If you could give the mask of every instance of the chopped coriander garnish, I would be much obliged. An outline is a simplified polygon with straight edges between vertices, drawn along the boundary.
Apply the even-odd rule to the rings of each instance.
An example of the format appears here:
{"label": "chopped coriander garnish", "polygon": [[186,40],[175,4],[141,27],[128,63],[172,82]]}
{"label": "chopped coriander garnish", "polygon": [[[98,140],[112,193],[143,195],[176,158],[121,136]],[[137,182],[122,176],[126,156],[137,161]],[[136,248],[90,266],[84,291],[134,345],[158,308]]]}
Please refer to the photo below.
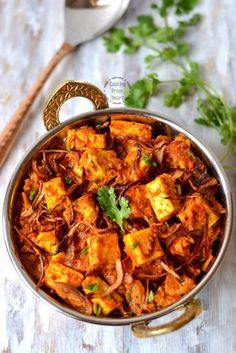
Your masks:
{"label": "chopped coriander garnish", "polygon": [[94,303],[93,304],[93,312],[96,316],[98,308],[98,304]]}
{"label": "chopped coriander garnish", "polygon": [[179,184],[177,184],[177,191],[179,195],[182,195],[182,186]]}
{"label": "chopped coriander garnish", "polygon": [[138,242],[133,242],[132,245],[132,249],[134,249],[140,245]]}
{"label": "chopped coriander garnish", "polygon": [[97,316],[99,316],[101,312],[101,306],[96,303],[94,303],[93,306],[93,313]]}
{"label": "chopped coriander garnish", "polygon": [[111,294],[110,294],[106,297],[110,300],[114,299],[113,298]]}
{"label": "chopped coriander garnish", "polygon": [[30,192],[29,195],[29,200],[32,201],[33,201],[38,193],[38,190],[34,190]]}
{"label": "chopped coriander garnish", "polygon": [[96,316],[100,316],[101,312],[101,307],[99,304],[97,308]]}
{"label": "chopped coriander garnish", "polygon": [[106,216],[111,217],[112,221],[117,223],[123,232],[123,221],[128,218],[131,212],[128,202],[128,201],[125,197],[121,197],[117,203],[115,192],[113,187],[109,188],[105,186],[98,188],[97,199],[101,208]]}
{"label": "chopped coriander garnish", "polygon": [[150,289],[148,296],[148,302],[153,302],[154,298],[154,292],[151,290]]}
{"label": "chopped coriander garnish", "polygon": [[83,248],[81,252],[82,257],[83,256],[86,256],[88,253],[88,246],[87,246]]}
{"label": "chopped coriander garnish", "polygon": [[73,182],[73,179],[69,178],[70,177],[65,177],[65,179],[66,185],[70,186]]}
{"label": "chopped coriander garnish", "polygon": [[90,283],[92,284],[88,284],[86,288],[87,289],[93,292],[97,291],[97,290],[99,286],[99,284],[97,283]]}
{"label": "chopped coriander garnish", "polygon": [[144,153],[143,156],[143,160],[148,166],[152,167],[156,167],[157,165],[157,163],[151,159],[150,155],[146,153]]}

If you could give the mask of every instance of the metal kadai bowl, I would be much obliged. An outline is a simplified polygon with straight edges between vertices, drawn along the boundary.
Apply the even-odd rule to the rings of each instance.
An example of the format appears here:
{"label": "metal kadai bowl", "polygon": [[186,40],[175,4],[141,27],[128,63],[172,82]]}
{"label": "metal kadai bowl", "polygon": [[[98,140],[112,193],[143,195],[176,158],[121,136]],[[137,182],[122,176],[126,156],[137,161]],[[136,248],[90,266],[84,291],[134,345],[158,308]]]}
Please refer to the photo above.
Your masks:
{"label": "metal kadai bowl", "polygon": [[[221,263],[229,242],[232,228],[232,216],[233,212],[232,197],[228,181],[223,169],[219,162],[209,149],[196,138],[179,126],[161,115],[144,110],[120,108],[114,109],[109,108],[106,96],[95,86],[85,82],[75,81],[64,82],[50,98],[47,103],[45,108],[43,117],[45,125],[48,131],[26,155],[16,169],[8,187],[5,198],[3,217],[3,221],[5,234],[5,241],[8,252],[14,266],[22,279],[33,292],[35,295],[58,311],[73,318],[90,323],[104,325],[131,325],[132,332],[139,337],[149,337],[159,335],[173,331],[180,328],[192,320],[202,312],[202,306],[200,300],[195,298],[199,292],[209,281]],[[214,262],[210,269],[202,278],[195,288],[173,304],[159,311],[130,318],[120,318],[87,316],[60,303],[41,289],[37,289],[34,281],[27,272],[21,261],[16,242],[13,229],[13,220],[15,209],[17,193],[30,166],[32,159],[39,150],[46,147],[55,136],[65,136],[68,129],[80,127],[95,122],[104,122],[111,119],[115,119],[132,121],[151,124],[158,133],[173,136],[179,133],[185,134],[190,141],[195,152],[207,166],[211,174],[219,181],[220,187],[220,195],[221,201],[226,210],[223,222],[223,232],[220,243],[218,253]],[[96,110],[76,116],[62,123],[59,120],[59,111],[64,102],[73,97],[84,97],[89,99],[93,103]],[[151,320],[157,319],[175,311],[180,310],[179,316],[173,320],[157,326],[149,326]]]}

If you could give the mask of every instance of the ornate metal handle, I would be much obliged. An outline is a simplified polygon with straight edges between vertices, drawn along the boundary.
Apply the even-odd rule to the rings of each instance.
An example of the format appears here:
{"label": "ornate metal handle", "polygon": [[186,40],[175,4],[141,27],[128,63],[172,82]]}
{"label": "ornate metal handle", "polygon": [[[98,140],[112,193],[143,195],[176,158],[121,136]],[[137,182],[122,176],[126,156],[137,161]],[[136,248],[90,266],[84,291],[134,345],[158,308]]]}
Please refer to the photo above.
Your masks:
{"label": "ornate metal handle", "polygon": [[108,108],[108,104],[106,96],[95,86],[89,83],[80,81],[67,81],[61,85],[53,94],[49,99],[46,104],[44,111],[43,117],[45,126],[47,130],[49,130],[55,127],[60,124],[59,117],[59,112],[62,105],[69,99],[73,97],[83,97],[91,100],[94,105],[95,109],[103,109]]}
{"label": "ornate metal handle", "polygon": [[167,323],[157,326],[149,327],[147,322],[143,322],[136,324],[132,324],[131,328],[134,335],[140,338],[145,338],[150,337],[157,336],[171,332],[181,328],[191,321],[196,317],[202,312],[202,306],[200,300],[196,299],[192,299],[191,301],[184,305],[177,308],[178,309],[184,308],[184,312],[181,316]]}

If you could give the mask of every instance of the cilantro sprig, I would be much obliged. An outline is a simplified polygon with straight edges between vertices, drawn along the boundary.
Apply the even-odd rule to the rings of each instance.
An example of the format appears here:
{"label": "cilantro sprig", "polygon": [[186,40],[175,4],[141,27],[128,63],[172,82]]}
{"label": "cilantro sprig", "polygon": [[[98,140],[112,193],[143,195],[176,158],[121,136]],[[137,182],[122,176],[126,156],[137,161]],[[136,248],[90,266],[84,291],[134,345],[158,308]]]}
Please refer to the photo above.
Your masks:
{"label": "cilantro sprig", "polygon": [[29,196],[29,200],[32,201],[34,200],[38,193],[38,190],[32,190],[31,192],[30,190]]}
{"label": "cilantro sprig", "polygon": [[103,186],[98,189],[97,198],[99,204],[105,215],[112,219],[113,222],[117,223],[122,231],[124,231],[123,226],[123,221],[128,218],[131,212],[131,210],[129,206],[128,201],[125,197],[122,196],[118,201],[116,198],[115,191],[113,187],[109,187]]}
{"label": "cilantro sprig", "polygon": [[153,302],[155,294],[152,290],[150,290],[148,296],[148,302]]}
{"label": "cilantro sprig", "polygon": [[144,153],[143,158],[144,163],[153,168],[157,166],[157,163],[151,159],[151,157],[148,153]]}
{"label": "cilantro sprig", "polygon": [[[126,105],[133,107],[142,108],[146,107],[151,97],[161,93],[161,86],[166,85],[165,92],[163,97],[164,103],[167,107],[177,108],[183,104],[193,94],[198,93],[197,108],[199,115],[195,120],[195,122],[204,126],[216,129],[221,137],[221,141],[227,148],[224,159],[231,150],[236,154],[236,106],[232,106],[228,105],[222,95],[215,90],[210,84],[203,79],[199,63],[192,61],[190,54],[190,44],[185,40],[189,31],[200,23],[202,19],[202,15],[198,13],[192,13],[198,4],[200,0],[161,0],[156,3],[151,5],[153,12],[158,14],[156,22],[156,16],[152,15],[144,15],[137,17],[137,23],[126,30],[124,29],[113,28],[104,38],[104,43],[108,52],[114,53],[122,49],[126,55],[130,55],[135,53],[142,48],[148,49],[149,53],[145,56],[144,61],[147,72],[145,76],[132,84],[127,92],[125,100]],[[155,69],[161,64],[172,65],[176,70],[176,78],[161,80]],[[169,17],[174,12],[176,16],[176,25],[170,25]]]}

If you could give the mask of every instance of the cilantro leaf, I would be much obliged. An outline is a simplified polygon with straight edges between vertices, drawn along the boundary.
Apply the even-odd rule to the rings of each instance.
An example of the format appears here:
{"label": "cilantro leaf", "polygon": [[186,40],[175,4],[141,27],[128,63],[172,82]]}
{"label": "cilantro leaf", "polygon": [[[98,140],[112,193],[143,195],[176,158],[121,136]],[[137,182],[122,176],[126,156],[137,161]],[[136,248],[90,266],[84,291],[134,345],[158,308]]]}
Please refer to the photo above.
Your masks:
{"label": "cilantro leaf", "polygon": [[172,107],[177,108],[184,102],[186,98],[189,93],[189,87],[187,86],[181,86],[177,88],[175,88],[173,89],[164,95],[164,105],[168,107]]}
{"label": "cilantro leaf", "polygon": [[96,290],[99,288],[99,284],[97,283],[91,283],[87,285],[86,288],[88,290],[92,292],[98,291]]}
{"label": "cilantro leaf", "polygon": [[199,2],[199,0],[177,0],[176,3],[176,14],[180,15],[189,13],[190,12],[194,9]]}
{"label": "cilantro leaf", "polygon": [[109,188],[105,186],[98,188],[97,199],[101,208],[106,216],[110,217],[113,221],[117,223],[123,232],[123,220],[128,218],[131,212],[130,208],[128,204],[128,200],[124,197],[121,197],[117,203],[115,192],[113,187]]}
{"label": "cilantro leaf", "polygon": [[151,159],[150,155],[146,153],[145,152],[143,156],[143,160],[148,166],[152,167],[156,167],[157,165],[157,163]]}
{"label": "cilantro leaf", "polygon": [[154,294],[155,295],[153,291],[151,290],[150,289],[148,296],[148,302],[153,302],[154,298]]}
{"label": "cilantro leaf", "polygon": [[86,256],[88,253],[88,246],[86,246],[82,249],[81,253],[81,256]]}
{"label": "cilantro leaf", "polygon": [[149,15],[145,15],[137,17],[137,25],[135,26],[129,27],[129,32],[137,37],[141,38],[145,38],[149,36],[150,34],[155,33],[158,29],[154,22],[154,20],[153,16]]}
{"label": "cilantro leaf", "polygon": [[29,195],[29,200],[32,201],[34,200],[38,193],[38,190],[34,190],[30,192]]}
{"label": "cilantro leaf", "polygon": [[69,178],[70,177],[65,177],[65,181],[66,185],[70,186],[73,182],[73,179]]}
{"label": "cilantro leaf", "polygon": [[104,37],[104,43],[106,47],[108,52],[113,53],[118,52],[121,47],[127,43],[127,38],[123,29],[113,28],[112,28],[109,33],[109,34]]}
{"label": "cilantro leaf", "polygon": [[125,104],[128,106],[139,108],[143,108],[146,106],[149,99],[154,93],[157,87],[160,82],[158,79],[156,74],[149,74],[144,78],[135,82],[133,85],[131,85],[126,94],[125,100]]}
{"label": "cilantro leaf", "polygon": [[131,248],[133,249],[137,248],[140,244],[137,242],[133,242]]}

